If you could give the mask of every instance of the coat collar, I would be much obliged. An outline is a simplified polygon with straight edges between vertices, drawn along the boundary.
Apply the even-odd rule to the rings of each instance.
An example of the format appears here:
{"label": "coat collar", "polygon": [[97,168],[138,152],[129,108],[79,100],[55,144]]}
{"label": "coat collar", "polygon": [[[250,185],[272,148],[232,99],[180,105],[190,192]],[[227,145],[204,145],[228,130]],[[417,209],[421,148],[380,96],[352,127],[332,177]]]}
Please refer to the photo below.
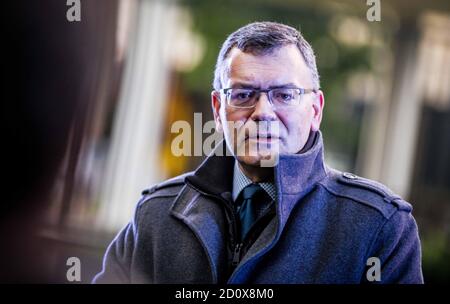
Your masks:
{"label": "coat collar", "polygon": [[275,168],[274,174],[278,197],[280,198],[277,210],[280,217],[280,223],[284,224],[293,208],[298,201],[312,190],[316,183],[326,176],[327,172],[324,161],[323,144],[322,133],[319,131],[310,134],[311,147],[303,153],[296,154],[280,155],[278,164]]}
{"label": "coat collar", "polygon": [[214,195],[222,196],[223,193],[227,192],[231,193],[235,158],[226,146],[225,142],[223,139],[212,152],[199,166],[192,174],[186,177],[187,181],[202,191]]}
{"label": "coat collar", "polygon": [[[280,155],[278,163],[274,171],[274,176],[278,195],[297,195],[303,193],[308,190],[318,181],[326,175],[326,171],[324,163],[322,134],[319,130],[318,132],[311,133],[308,143],[311,147],[304,153]],[[196,187],[208,193],[221,196],[225,192],[231,192],[235,159],[227,148],[223,139],[215,149],[187,179]]]}

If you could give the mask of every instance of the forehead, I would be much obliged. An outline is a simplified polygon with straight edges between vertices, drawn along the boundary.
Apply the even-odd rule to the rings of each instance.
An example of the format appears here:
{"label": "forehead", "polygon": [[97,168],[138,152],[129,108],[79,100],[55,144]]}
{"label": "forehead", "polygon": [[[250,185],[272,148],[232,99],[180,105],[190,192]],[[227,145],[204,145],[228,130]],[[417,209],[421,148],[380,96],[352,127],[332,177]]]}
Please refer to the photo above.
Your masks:
{"label": "forehead", "polygon": [[229,87],[239,84],[247,84],[252,86],[261,88],[292,83],[300,87],[312,87],[312,79],[311,74],[298,48],[294,45],[288,45],[277,49],[267,54],[261,55],[256,55],[249,53],[245,53],[237,48],[233,48],[230,52],[225,62],[225,69],[222,81],[225,87]]}

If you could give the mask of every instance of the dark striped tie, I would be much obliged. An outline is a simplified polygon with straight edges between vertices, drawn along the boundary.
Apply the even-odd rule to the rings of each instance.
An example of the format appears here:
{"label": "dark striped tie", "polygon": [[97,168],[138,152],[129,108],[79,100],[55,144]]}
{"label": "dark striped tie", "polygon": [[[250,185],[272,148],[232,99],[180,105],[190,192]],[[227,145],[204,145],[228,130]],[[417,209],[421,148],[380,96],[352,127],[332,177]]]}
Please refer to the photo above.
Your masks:
{"label": "dark striped tie", "polygon": [[268,199],[268,196],[265,191],[260,185],[256,184],[250,184],[243,189],[240,194],[237,200],[238,208],[238,213],[240,221],[241,227],[241,240],[243,240],[247,234],[253,224],[256,220],[258,207],[262,205],[264,201]]}

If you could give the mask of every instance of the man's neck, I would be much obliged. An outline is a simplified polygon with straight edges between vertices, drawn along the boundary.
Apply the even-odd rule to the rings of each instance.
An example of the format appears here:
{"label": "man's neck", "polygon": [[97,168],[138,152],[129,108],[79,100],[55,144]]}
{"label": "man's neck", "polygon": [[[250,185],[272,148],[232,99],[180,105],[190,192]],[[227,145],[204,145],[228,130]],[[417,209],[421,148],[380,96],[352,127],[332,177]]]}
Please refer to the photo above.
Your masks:
{"label": "man's neck", "polygon": [[274,168],[272,167],[268,167],[252,166],[244,164],[238,162],[238,165],[242,172],[254,183],[268,182],[272,182],[274,178]]}
{"label": "man's neck", "polygon": [[[238,162],[239,167],[244,174],[254,183],[269,182],[273,182],[274,178],[274,169],[275,168],[271,167],[251,166],[244,163]],[[306,152],[313,146],[318,133],[311,131],[309,135],[308,139],[304,146],[298,153],[301,154]]]}

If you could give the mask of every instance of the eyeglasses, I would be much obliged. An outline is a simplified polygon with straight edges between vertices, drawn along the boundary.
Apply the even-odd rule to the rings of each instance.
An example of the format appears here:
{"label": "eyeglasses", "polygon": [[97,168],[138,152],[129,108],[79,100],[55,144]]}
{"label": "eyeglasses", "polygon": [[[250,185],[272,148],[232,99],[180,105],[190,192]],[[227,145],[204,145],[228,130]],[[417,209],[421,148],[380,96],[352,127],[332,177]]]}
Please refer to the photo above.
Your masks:
{"label": "eyeglasses", "polygon": [[279,88],[263,90],[255,89],[231,88],[220,89],[220,92],[225,95],[226,101],[230,107],[246,109],[255,107],[260,97],[261,93],[266,93],[271,104],[276,108],[294,106],[300,105],[303,95],[311,93],[316,93],[317,89],[289,88]]}

